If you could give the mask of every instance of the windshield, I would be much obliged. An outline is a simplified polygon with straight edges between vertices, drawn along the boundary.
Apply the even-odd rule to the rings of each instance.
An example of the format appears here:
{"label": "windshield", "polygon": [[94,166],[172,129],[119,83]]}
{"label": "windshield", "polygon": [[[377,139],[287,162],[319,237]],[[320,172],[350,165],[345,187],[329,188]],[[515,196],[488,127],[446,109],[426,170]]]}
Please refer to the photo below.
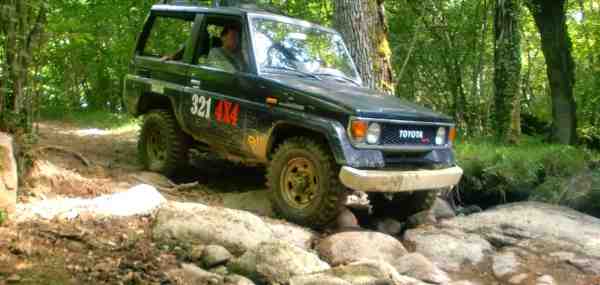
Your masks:
{"label": "windshield", "polygon": [[267,72],[294,72],[319,76],[323,77],[328,76],[342,80],[347,80],[357,83],[361,81],[340,35],[329,30],[306,24],[292,24],[269,18],[256,17],[251,20],[254,38],[254,46],[256,61],[260,71]]}

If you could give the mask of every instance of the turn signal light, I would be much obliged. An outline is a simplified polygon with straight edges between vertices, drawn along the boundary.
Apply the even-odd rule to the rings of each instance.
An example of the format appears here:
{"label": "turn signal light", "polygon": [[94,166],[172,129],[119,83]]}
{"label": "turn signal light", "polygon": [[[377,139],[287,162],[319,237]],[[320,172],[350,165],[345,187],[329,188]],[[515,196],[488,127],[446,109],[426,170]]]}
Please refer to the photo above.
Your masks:
{"label": "turn signal light", "polygon": [[367,134],[368,127],[368,123],[364,121],[356,120],[351,122],[351,126],[350,131],[352,136],[355,141],[360,141],[364,140]]}
{"label": "turn signal light", "polygon": [[450,130],[448,137],[449,142],[450,144],[454,144],[455,138],[456,140],[457,132],[457,131],[455,127],[451,127]]}

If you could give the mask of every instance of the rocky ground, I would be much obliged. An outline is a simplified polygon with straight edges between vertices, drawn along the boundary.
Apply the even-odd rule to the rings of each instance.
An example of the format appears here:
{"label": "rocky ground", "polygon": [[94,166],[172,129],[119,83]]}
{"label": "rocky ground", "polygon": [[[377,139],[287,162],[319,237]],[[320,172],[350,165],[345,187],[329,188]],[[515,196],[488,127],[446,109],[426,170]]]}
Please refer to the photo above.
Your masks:
{"label": "rocky ground", "polygon": [[589,285],[600,284],[600,220],[565,208],[536,203],[521,203],[506,205],[471,215],[454,217],[454,213],[440,200],[431,214],[418,220],[427,223],[406,229],[407,222],[390,220],[370,221],[361,228],[332,229],[316,232],[276,219],[273,214],[264,187],[264,170],[233,165],[208,157],[198,157],[198,167],[176,179],[177,184],[159,175],[142,172],[135,161],[135,131],[115,132],[78,129],[66,124],[47,123],[40,126],[41,138],[33,157],[33,166],[20,193],[20,204],[11,222],[0,227],[0,284],[455,284],[574,284]]}

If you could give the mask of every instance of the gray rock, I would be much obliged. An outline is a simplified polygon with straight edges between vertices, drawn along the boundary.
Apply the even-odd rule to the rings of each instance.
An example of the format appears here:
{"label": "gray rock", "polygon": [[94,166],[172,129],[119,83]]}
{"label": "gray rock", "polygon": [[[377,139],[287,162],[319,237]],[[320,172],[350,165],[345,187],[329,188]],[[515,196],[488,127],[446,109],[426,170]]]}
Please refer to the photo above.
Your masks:
{"label": "gray rock", "polygon": [[296,246],[281,242],[264,242],[254,248],[249,250],[240,257],[229,262],[228,267],[231,272],[237,273],[249,277],[255,281],[260,282],[275,282],[282,283],[297,275],[304,275],[326,270],[330,268],[328,264],[319,259],[315,254],[308,252]]}
{"label": "gray rock", "polygon": [[255,283],[249,279],[243,276],[235,274],[231,274],[231,275],[226,276],[224,280],[224,285],[255,285]]}
{"label": "gray rock", "polygon": [[218,285],[223,283],[224,278],[222,276],[204,270],[192,264],[182,264],[181,268],[172,270],[166,273],[170,281],[175,284],[182,285],[195,284]]}
{"label": "gray rock", "polygon": [[597,238],[600,234],[600,219],[595,218],[564,207],[550,205],[534,202],[524,202],[504,205],[487,211],[464,217],[459,217],[441,222],[443,226],[460,229],[467,232],[480,234],[498,247],[513,246],[526,248],[539,254],[545,254],[550,250],[562,250],[587,255],[596,259],[600,258],[600,243]]}
{"label": "gray rock", "polygon": [[536,285],[555,285],[556,283],[555,279],[552,276],[548,275],[543,275],[536,279]]}
{"label": "gray rock", "polygon": [[498,278],[502,278],[508,275],[513,275],[519,272],[521,265],[519,258],[514,252],[510,251],[503,251],[505,252],[496,253],[492,258],[492,268],[494,275]]}
{"label": "gray rock", "polygon": [[346,285],[350,284],[355,285],[381,285],[385,284],[398,285],[427,285],[427,283],[422,282],[413,278],[401,275],[390,265],[385,262],[377,261],[368,260],[364,261],[360,261],[333,268],[329,270],[309,275],[293,277],[289,282],[290,285]]}
{"label": "gray rock", "polygon": [[189,253],[189,257],[191,261],[196,262],[201,262],[202,257],[203,257],[205,245],[193,245],[190,250]]}
{"label": "gray rock", "polygon": [[382,233],[366,231],[349,231],[334,234],[320,241],[317,247],[320,256],[330,264],[334,266],[360,260],[370,260],[391,262],[406,254],[407,252],[403,245],[395,238]]}
{"label": "gray rock", "polygon": [[203,244],[217,244],[223,246],[232,253],[238,255],[256,247],[262,242],[273,240],[272,230],[258,217],[248,212],[223,208],[211,207],[200,204],[171,202],[168,206],[162,208],[158,213],[153,231],[153,236],[156,241],[166,243],[188,243],[193,242]]}
{"label": "gray rock", "polygon": [[202,256],[202,264],[208,268],[211,268],[220,265],[226,264],[233,257],[229,251],[225,248],[219,245],[210,245],[205,247]]}
{"label": "gray rock", "polygon": [[223,276],[225,276],[229,274],[229,272],[226,266],[224,265],[219,265],[221,266],[217,266],[210,269],[209,272],[217,274]]}
{"label": "gray rock", "polygon": [[413,244],[417,252],[422,254],[443,270],[456,272],[460,270],[463,263],[475,265],[483,261],[485,256],[493,251],[491,244],[480,236],[475,234],[468,234],[459,230],[451,229],[441,229],[431,227],[427,228],[420,228],[407,231],[404,238],[405,242]]}
{"label": "gray rock", "polygon": [[376,227],[377,231],[388,234],[393,236],[398,234],[402,231],[403,225],[403,224],[396,220],[391,218],[386,218],[376,222]]}
{"label": "gray rock", "polygon": [[58,217],[67,218],[72,219],[81,215],[99,216],[106,217],[127,217],[141,215],[151,215],[168,202],[155,187],[145,184],[139,184],[125,191],[90,199],[73,198],[69,199],[46,200],[27,204],[21,204],[17,206],[17,213],[18,219],[24,221],[29,219],[40,218],[49,220]]}
{"label": "gray rock", "polygon": [[7,134],[0,132],[0,209],[6,211],[11,214],[15,211],[17,200],[18,181],[17,166],[14,154],[12,137]]}
{"label": "gray rock", "polygon": [[437,222],[436,218],[431,210],[425,210],[427,211],[422,211],[415,214],[411,216],[407,219],[407,227],[410,228],[414,228],[423,225],[429,225],[436,224]]}
{"label": "gray rock", "polygon": [[448,283],[447,285],[479,285],[479,283],[477,283],[470,281],[460,280],[462,281],[457,281]]}
{"label": "gray rock", "polygon": [[400,274],[415,278],[429,283],[438,284],[444,284],[450,282],[448,274],[440,269],[424,256],[419,253],[410,253],[390,263]]}
{"label": "gray rock", "polygon": [[559,259],[559,260],[572,265],[576,267],[583,272],[587,274],[596,275],[600,275],[600,259],[595,259],[580,255],[579,256],[574,253],[570,252],[555,252],[550,254],[550,256]]}
{"label": "gray rock", "polygon": [[452,218],[456,216],[455,212],[447,201],[443,199],[438,197],[435,202],[432,208],[432,211],[437,220]]}
{"label": "gray rock", "polygon": [[525,273],[521,273],[511,277],[508,281],[508,283],[513,284],[520,284],[524,282],[529,276],[529,275]]}
{"label": "gray rock", "polygon": [[294,224],[283,221],[270,219],[265,219],[266,224],[268,228],[272,231],[274,240],[286,242],[294,245],[306,250],[311,250],[313,241],[317,238],[316,233],[308,229],[298,226]]}
{"label": "gray rock", "polygon": [[224,207],[242,210],[247,211],[263,216],[273,216],[273,211],[270,199],[270,191],[261,190],[257,191],[250,191],[242,193],[227,193],[219,195],[221,198]]}

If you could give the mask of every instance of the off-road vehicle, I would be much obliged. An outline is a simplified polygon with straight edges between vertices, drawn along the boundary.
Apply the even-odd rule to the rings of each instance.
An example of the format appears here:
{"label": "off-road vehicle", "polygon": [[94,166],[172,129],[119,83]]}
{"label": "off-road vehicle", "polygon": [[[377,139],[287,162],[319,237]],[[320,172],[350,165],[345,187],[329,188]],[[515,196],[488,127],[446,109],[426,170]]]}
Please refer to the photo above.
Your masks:
{"label": "off-road vehicle", "polygon": [[[338,215],[341,202],[348,189],[367,192],[376,212],[382,211],[400,218],[430,207],[438,191],[456,186],[462,175],[462,169],[455,165],[452,146],[456,131],[450,118],[414,104],[364,87],[356,68],[340,34],[334,30],[253,7],[222,7],[176,3],[154,5],[140,34],[125,82],[124,99],[130,114],[144,117],[139,139],[139,156],[146,169],[172,175],[187,165],[190,148],[209,150],[230,160],[267,166],[267,181],[275,210],[284,218],[298,223],[317,227],[325,225]],[[232,71],[209,59],[212,49],[222,49],[224,30],[235,27],[238,45],[235,51],[243,62]]]}

